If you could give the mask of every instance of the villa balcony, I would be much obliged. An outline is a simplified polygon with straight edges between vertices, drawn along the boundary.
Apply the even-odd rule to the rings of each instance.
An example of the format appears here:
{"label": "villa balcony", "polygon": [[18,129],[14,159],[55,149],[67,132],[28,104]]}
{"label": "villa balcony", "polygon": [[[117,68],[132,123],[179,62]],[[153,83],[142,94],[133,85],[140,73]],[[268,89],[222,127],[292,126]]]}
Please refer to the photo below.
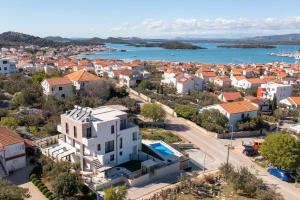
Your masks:
{"label": "villa balcony", "polygon": [[61,133],[62,133],[62,126],[61,125],[57,125],[57,131]]}
{"label": "villa balcony", "polygon": [[96,140],[94,140],[98,137],[94,137],[88,138],[83,137],[82,139],[82,143],[87,146],[88,146],[88,147],[96,144]]}

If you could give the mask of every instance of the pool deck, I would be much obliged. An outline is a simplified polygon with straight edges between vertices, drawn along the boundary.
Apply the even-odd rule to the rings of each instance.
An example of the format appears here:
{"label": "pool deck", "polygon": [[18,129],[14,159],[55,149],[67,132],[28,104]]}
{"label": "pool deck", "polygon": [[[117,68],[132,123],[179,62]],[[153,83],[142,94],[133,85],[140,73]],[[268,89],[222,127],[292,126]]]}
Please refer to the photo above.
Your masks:
{"label": "pool deck", "polygon": [[[142,140],[142,143],[146,145],[153,151],[165,160],[171,159],[172,160],[176,159],[177,157],[177,160],[184,155],[166,143],[160,140]],[[152,144],[156,144],[159,143],[167,149],[173,153],[171,154],[166,155],[162,153],[158,150],[151,146]]]}

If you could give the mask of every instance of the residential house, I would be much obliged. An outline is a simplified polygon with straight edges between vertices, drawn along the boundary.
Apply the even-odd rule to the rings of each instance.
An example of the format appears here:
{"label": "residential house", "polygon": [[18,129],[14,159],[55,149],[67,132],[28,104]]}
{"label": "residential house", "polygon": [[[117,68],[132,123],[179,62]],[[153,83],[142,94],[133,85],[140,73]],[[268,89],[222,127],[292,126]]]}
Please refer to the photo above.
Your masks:
{"label": "residential house", "polygon": [[296,96],[292,97],[288,97],[279,101],[281,105],[282,103],[283,105],[287,106],[287,108],[291,109],[295,109],[300,108],[300,98],[299,96]]}
{"label": "residential house", "polygon": [[231,86],[231,81],[229,77],[227,76],[218,76],[214,78],[213,79],[213,83],[217,86],[224,88],[227,88]]}
{"label": "residential house", "polygon": [[240,92],[225,92],[221,93],[218,97],[219,100],[223,102],[231,102],[236,101],[242,99],[242,96]]}
{"label": "residential house", "polygon": [[12,74],[17,72],[16,64],[12,61],[8,59],[4,58],[0,59],[0,75],[2,74],[6,75],[8,74]]}
{"label": "residential house", "polygon": [[250,102],[243,101],[239,101],[237,102],[228,102],[222,103],[217,105],[216,109],[217,109],[228,118],[229,123],[232,127],[233,130],[238,130],[238,127],[236,126],[237,122],[238,122],[246,118],[248,118],[257,117],[258,111],[258,106]]}
{"label": "residential house", "polygon": [[101,79],[95,75],[92,74],[84,70],[80,70],[69,74],[63,77],[48,78],[48,79],[43,80],[41,84],[43,89],[43,93],[47,96],[52,95],[50,96],[54,96],[57,98],[68,99],[74,95],[76,91],[79,92],[83,92],[91,89],[97,86],[98,82],[102,80]]}
{"label": "residential house", "polygon": [[183,93],[187,93],[190,91],[201,91],[202,89],[202,79],[196,76],[188,74],[182,74],[176,78],[176,85],[177,93],[181,94]]}
{"label": "residential house", "polygon": [[1,177],[8,175],[9,173],[22,168],[26,166],[26,159],[25,146],[24,139],[12,130],[8,128],[4,127],[0,127],[0,177],[3,176]]}
{"label": "residential house", "polygon": [[248,89],[256,88],[260,86],[260,85],[264,83],[264,81],[258,78],[244,78],[246,79],[239,80],[236,85],[233,85],[237,88]]}

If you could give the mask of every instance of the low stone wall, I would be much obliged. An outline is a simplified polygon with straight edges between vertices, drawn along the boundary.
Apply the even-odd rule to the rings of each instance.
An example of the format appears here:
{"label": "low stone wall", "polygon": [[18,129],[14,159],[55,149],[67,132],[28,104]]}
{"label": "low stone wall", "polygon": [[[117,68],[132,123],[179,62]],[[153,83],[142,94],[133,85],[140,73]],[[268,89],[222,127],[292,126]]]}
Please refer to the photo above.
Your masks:
{"label": "low stone wall", "polygon": [[[252,137],[256,137],[265,135],[265,131],[261,131],[260,130],[256,131],[247,131],[233,132],[233,138],[239,138]],[[231,133],[226,133],[228,134],[217,134],[217,138],[220,139],[230,139],[231,137]]]}
{"label": "low stone wall", "polygon": [[172,174],[178,173],[180,169],[180,163],[178,162],[171,164],[164,167],[158,168],[160,169],[155,169],[153,174],[149,173],[146,174],[134,179],[128,179],[128,184],[133,187],[136,187],[141,186],[150,182],[158,179],[169,175]]}

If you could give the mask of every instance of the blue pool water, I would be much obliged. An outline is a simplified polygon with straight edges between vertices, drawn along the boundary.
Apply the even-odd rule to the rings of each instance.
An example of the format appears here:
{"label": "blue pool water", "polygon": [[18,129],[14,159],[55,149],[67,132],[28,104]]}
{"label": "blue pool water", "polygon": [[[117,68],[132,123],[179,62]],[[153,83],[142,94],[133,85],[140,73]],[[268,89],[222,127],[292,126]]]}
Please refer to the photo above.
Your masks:
{"label": "blue pool water", "polygon": [[161,155],[166,156],[173,154],[174,153],[162,144],[160,143],[154,143],[149,145],[161,154]]}
{"label": "blue pool water", "polygon": [[[189,62],[223,63],[265,63],[278,61],[280,62],[295,63],[296,60],[294,58],[284,57],[279,57],[268,55],[268,53],[285,53],[294,52],[300,49],[300,45],[276,45],[276,48],[272,49],[246,49],[218,48],[217,46],[222,44],[212,43],[194,43],[192,44],[205,47],[208,49],[190,50],[172,50],[153,47],[154,48],[144,47],[137,47],[129,46],[122,44],[106,44],[107,47],[110,47],[118,50],[119,51],[106,51],[88,55],[80,55],[80,57],[85,58],[94,59],[98,58],[107,59],[119,59],[132,60],[136,59],[145,60],[157,60]],[[125,52],[120,50],[126,50]]]}

